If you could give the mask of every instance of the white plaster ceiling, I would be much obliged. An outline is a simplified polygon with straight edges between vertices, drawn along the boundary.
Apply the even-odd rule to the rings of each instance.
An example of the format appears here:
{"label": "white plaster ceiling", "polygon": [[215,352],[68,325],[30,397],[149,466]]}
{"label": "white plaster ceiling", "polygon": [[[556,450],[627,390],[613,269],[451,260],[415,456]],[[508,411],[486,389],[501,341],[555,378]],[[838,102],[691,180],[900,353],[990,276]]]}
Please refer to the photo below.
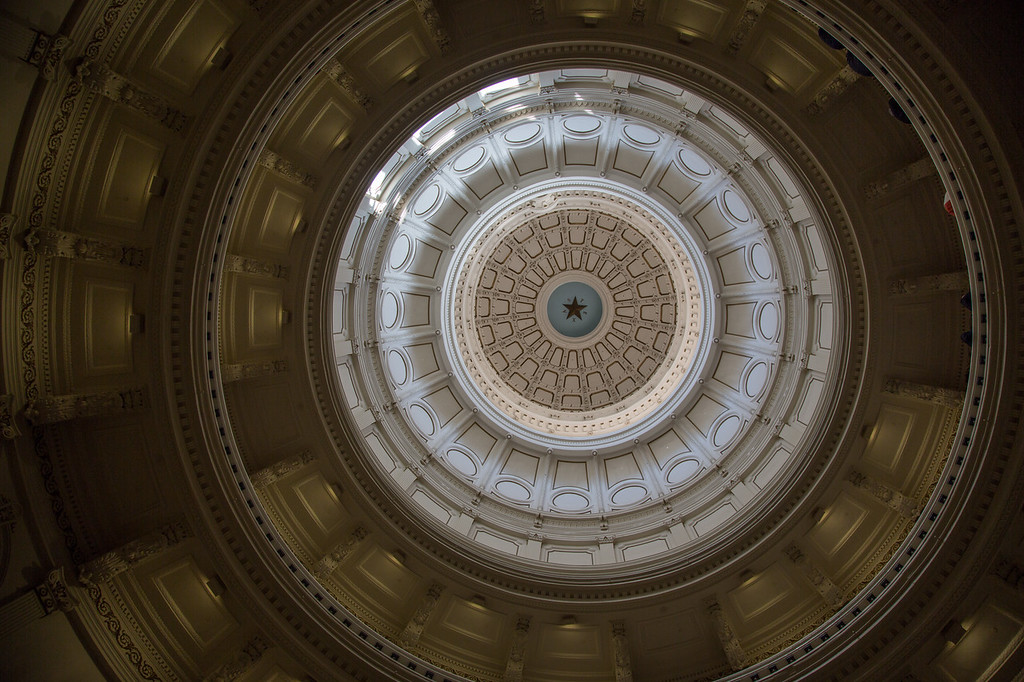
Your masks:
{"label": "white plaster ceiling", "polygon": [[[366,351],[337,358],[338,376],[375,469],[414,509],[487,548],[528,560],[573,565],[617,564],[691,549],[749,515],[762,497],[781,494],[786,471],[799,467],[830,400],[831,358],[844,303],[832,293],[828,228],[814,213],[782,157],[723,109],[665,81],[598,69],[568,69],[523,77],[483,90],[435,115],[379,171],[348,238],[355,246],[338,270],[360,273],[362,285],[336,292],[336,335],[345,336],[345,316],[369,311]],[[610,313],[606,326],[582,344],[545,329],[534,312],[552,286],[574,276],[601,289]],[[612,86],[628,84],[628,98]],[[609,392],[616,380],[629,389]]]}

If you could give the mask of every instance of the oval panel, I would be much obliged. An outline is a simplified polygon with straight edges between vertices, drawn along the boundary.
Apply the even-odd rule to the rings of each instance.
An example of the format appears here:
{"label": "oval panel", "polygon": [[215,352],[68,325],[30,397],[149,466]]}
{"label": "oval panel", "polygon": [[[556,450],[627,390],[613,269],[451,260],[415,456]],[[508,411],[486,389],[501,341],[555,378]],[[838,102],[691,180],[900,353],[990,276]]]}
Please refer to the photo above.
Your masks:
{"label": "oval panel", "polygon": [[456,449],[449,449],[446,454],[450,465],[459,472],[469,477],[474,477],[478,470],[476,463],[472,458],[460,450]]}
{"label": "oval panel", "polygon": [[768,365],[764,362],[758,362],[753,367],[748,374],[744,385],[744,389],[748,397],[753,397],[757,395],[763,390],[768,378]]}
{"label": "oval panel", "polygon": [[642,486],[633,485],[624,487],[615,492],[611,498],[612,503],[619,506],[633,504],[642,500],[647,496],[647,490]]}
{"label": "oval panel", "polygon": [[526,123],[515,127],[504,134],[505,141],[515,144],[527,142],[537,136],[541,130],[541,126],[536,123]]}
{"label": "oval panel", "polygon": [[413,208],[413,212],[418,215],[424,215],[437,205],[440,200],[442,192],[440,186],[436,184],[432,184],[423,190],[423,191],[416,200]]}
{"label": "oval panel", "polygon": [[778,309],[774,304],[769,302],[764,305],[760,310],[758,316],[758,330],[765,339],[770,340],[774,339],[778,330],[779,318],[779,313]]}
{"label": "oval panel", "polygon": [[408,366],[406,360],[399,352],[393,350],[388,353],[387,360],[387,367],[392,379],[396,385],[403,385],[408,379]]}
{"label": "oval panel", "polygon": [[660,141],[661,137],[653,130],[644,126],[632,124],[624,126],[623,132],[626,137],[637,144],[647,145],[651,145]]}
{"label": "oval panel", "polygon": [[422,433],[427,436],[433,435],[436,429],[434,422],[430,414],[426,409],[419,405],[412,405],[409,409],[410,418],[416,428]]}
{"label": "oval panel", "polygon": [[457,172],[464,172],[474,167],[483,159],[486,152],[485,148],[481,146],[477,146],[466,151],[459,156],[453,163],[452,168]]}
{"label": "oval panel", "polygon": [[757,242],[750,247],[750,259],[752,267],[756,275],[762,279],[768,280],[771,276],[773,271],[770,255],[766,246],[762,242]]}
{"label": "oval panel", "polygon": [[710,175],[712,168],[703,157],[689,148],[685,148],[679,151],[679,159],[685,168],[695,175],[702,176]]}
{"label": "oval panel", "polygon": [[590,116],[580,115],[574,115],[568,117],[563,120],[564,127],[572,133],[583,134],[594,132],[601,126],[602,121],[598,118]]}
{"label": "oval panel", "polygon": [[412,253],[413,247],[411,239],[405,234],[401,234],[396,239],[392,247],[389,262],[390,267],[394,269],[399,269],[407,263]]}
{"label": "oval panel", "polygon": [[732,218],[739,222],[747,222],[750,218],[750,213],[745,204],[738,194],[731,189],[727,189],[723,194],[723,202],[726,209]]}
{"label": "oval panel", "polygon": [[684,459],[673,466],[669,471],[666,480],[669,484],[677,484],[685,481],[693,477],[700,469],[700,464],[697,460],[691,459]]}
{"label": "oval panel", "polygon": [[590,504],[588,499],[582,495],[574,492],[565,492],[557,495],[552,499],[552,505],[559,509],[570,511],[579,511],[587,508]]}
{"label": "oval panel", "polygon": [[380,307],[381,322],[384,328],[390,328],[395,326],[398,321],[400,308],[397,297],[393,293],[389,292],[383,295]]}
{"label": "oval panel", "polygon": [[729,443],[737,434],[741,425],[741,421],[739,417],[735,415],[731,415],[721,422],[712,435],[712,443],[717,447],[722,447]]}
{"label": "oval panel", "polygon": [[530,497],[530,492],[526,487],[516,482],[508,480],[504,480],[497,483],[495,487],[496,491],[505,497],[517,501],[528,501]]}

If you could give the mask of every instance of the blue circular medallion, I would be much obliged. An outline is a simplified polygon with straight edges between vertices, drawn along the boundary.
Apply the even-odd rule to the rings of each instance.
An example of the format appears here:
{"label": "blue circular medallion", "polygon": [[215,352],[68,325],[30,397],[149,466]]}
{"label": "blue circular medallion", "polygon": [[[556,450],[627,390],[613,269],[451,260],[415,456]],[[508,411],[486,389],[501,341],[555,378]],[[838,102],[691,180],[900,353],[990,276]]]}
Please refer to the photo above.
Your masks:
{"label": "blue circular medallion", "polygon": [[603,308],[601,300],[596,291],[589,285],[579,282],[572,281],[560,285],[551,292],[547,302],[547,314],[549,322],[558,333],[571,338],[583,337],[596,329],[602,318]]}

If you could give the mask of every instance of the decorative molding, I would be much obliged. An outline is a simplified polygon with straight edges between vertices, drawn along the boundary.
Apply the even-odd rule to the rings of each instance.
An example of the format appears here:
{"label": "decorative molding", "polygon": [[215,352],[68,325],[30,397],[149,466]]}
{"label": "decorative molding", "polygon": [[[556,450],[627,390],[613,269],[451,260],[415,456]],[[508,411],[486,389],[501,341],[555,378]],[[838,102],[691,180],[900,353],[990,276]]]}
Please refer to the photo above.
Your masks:
{"label": "decorative molding", "polygon": [[68,584],[65,579],[63,567],[59,567],[49,572],[44,582],[33,588],[46,614],[59,610],[67,613],[72,611],[79,605],[79,601],[71,592]]}
{"label": "decorative molding", "polygon": [[2,394],[0,397],[0,438],[8,440],[12,440],[22,435],[15,421],[15,417],[13,407],[14,396],[10,394]]}
{"label": "decorative molding", "polygon": [[192,529],[185,521],[179,520],[164,526],[155,532],[110,551],[80,566],[78,572],[79,580],[86,585],[105,582],[130,569],[140,562],[163,553],[194,536]]}
{"label": "decorative molding", "polygon": [[730,625],[720,604],[716,598],[710,597],[704,601],[705,608],[713,623],[714,630],[729,663],[733,670],[740,670],[746,666],[747,656],[743,650],[738,638]]}
{"label": "decorative molding", "polygon": [[632,0],[630,22],[634,24],[643,24],[646,18],[647,6],[646,0]]}
{"label": "decorative molding", "polygon": [[447,54],[451,51],[451,40],[449,35],[442,22],[433,0],[413,0],[416,7],[427,28],[429,34],[443,56]]}
{"label": "decorative molding", "polygon": [[0,528],[13,529],[17,521],[21,519],[23,511],[21,505],[15,500],[11,500],[0,494]]}
{"label": "decorative molding", "polygon": [[13,231],[18,221],[18,216],[8,213],[4,213],[0,215],[0,260],[5,260],[11,257],[10,245]]}
{"label": "decorative molding", "polygon": [[33,228],[24,235],[25,249],[39,256],[101,261],[101,262],[136,268],[145,268],[148,262],[148,249],[134,246],[119,242],[109,241],[51,229]]}
{"label": "decorative molding", "polygon": [[963,409],[965,398],[965,394],[962,390],[932,386],[898,379],[890,377],[886,381],[883,388],[885,392],[903,397],[908,397],[933,403],[950,409],[959,411]]}
{"label": "decorative molding", "polygon": [[125,653],[131,663],[135,666],[140,678],[144,680],[161,680],[159,676],[150,664],[146,661],[131,635],[122,625],[121,621],[115,613],[113,608],[104,596],[101,588],[95,584],[89,584],[87,588],[87,593],[95,610],[103,621],[106,629]]}
{"label": "decorative molding", "polygon": [[[294,182],[302,185],[310,189],[315,189],[318,183],[318,177],[302,167],[270,149],[264,148],[257,159],[257,163]],[[335,64],[340,68],[339,62],[333,61],[327,65]]]}
{"label": "decorative molding", "polygon": [[931,158],[926,156],[888,174],[881,179],[867,183],[864,188],[864,193],[867,198],[874,199],[884,196],[913,182],[936,174],[936,168]]}
{"label": "decorative molding", "polygon": [[916,518],[920,512],[920,507],[916,501],[900,492],[875,479],[855,470],[851,470],[845,479],[858,489],[868,492],[888,507],[908,519]]}
{"label": "decorative molding", "polygon": [[1017,591],[1024,592],[1024,565],[1018,562],[1005,557],[999,557],[992,566],[991,572],[1008,586]]}
{"label": "decorative molding", "polygon": [[357,103],[365,110],[369,110],[374,105],[374,101],[357,85],[354,78],[337,59],[332,58],[325,65],[322,70],[324,74],[335,82]]}
{"label": "decorative molding", "polygon": [[58,34],[51,36],[41,32],[36,32],[36,39],[29,53],[25,58],[26,62],[38,68],[43,79],[52,81],[56,75],[58,67],[63,57],[64,50],[69,46],[71,41],[68,37]]}
{"label": "decorative molding", "polygon": [[433,582],[421,601],[417,609],[399,637],[398,644],[408,649],[414,646],[421,636],[426,623],[436,606],[445,587],[442,583]]}
{"label": "decorative molding", "polygon": [[261,362],[253,362],[223,365],[221,369],[222,379],[224,383],[236,382],[241,380],[250,379],[282,373],[288,371],[288,365],[286,360],[272,360]]}
{"label": "decorative molding", "polygon": [[268,643],[259,635],[255,635],[243,645],[241,650],[231,659],[205,678],[205,682],[229,682],[242,676],[254,667],[269,647]]}
{"label": "decorative molding", "polygon": [[965,271],[945,273],[936,275],[899,279],[891,281],[889,287],[890,294],[897,295],[906,295],[934,291],[948,291],[965,292],[970,290],[970,281],[969,274]]}
{"label": "decorative molding", "polygon": [[255,489],[263,489],[284,477],[314,462],[317,458],[313,452],[307,449],[296,456],[279,461],[252,474],[250,480]]}
{"label": "decorative molding", "polygon": [[612,640],[615,670],[615,676],[616,682],[633,682],[633,678],[628,640],[626,634],[625,625],[623,621],[612,621]]}
{"label": "decorative molding", "polygon": [[511,643],[504,673],[502,678],[503,682],[522,682],[527,638],[529,631],[531,620],[530,616],[519,614],[511,637]]}
{"label": "decorative molding", "polygon": [[126,77],[101,64],[83,63],[85,82],[89,88],[110,100],[127,106],[149,117],[172,131],[180,133],[188,126],[191,117],[175,107],[162,97],[147,91],[134,84]]}
{"label": "decorative molding", "polygon": [[840,70],[831,81],[819,90],[814,99],[805,109],[811,115],[819,114],[830,108],[842,93],[861,77],[847,65]]}
{"label": "decorative molding", "polygon": [[749,34],[762,15],[767,5],[767,0],[747,0],[743,13],[738,23],[731,34],[729,41],[729,50],[734,53],[740,50],[749,35]]}
{"label": "decorative molding", "polygon": [[546,19],[546,15],[545,0],[527,0],[532,23],[537,24],[545,23]]}
{"label": "decorative molding", "polygon": [[804,574],[831,609],[838,609],[844,602],[842,591],[836,585],[819,567],[811,562],[796,545],[791,545],[783,551],[786,555]]}
{"label": "decorative molding", "polygon": [[351,533],[347,539],[340,543],[330,552],[321,559],[313,569],[314,575],[319,579],[323,579],[331,575],[345,559],[349,555],[353,552],[356,548],[368,535],[368,531],[361,526],[357,526]]}
{"label": "decorative molding", "polygon": [[260,276],[283,279],[287,279],[289,271],[287,266],[242,256],[232,254],[228,254],[224,260],[224,264],[225,272],[235,272]]}
{"label": "decorative molding", "polygon": [[29,402],[24,411],[25,418],[34,426],[39,426],[88,417],[107,416],[148,407],[147,389],[143,386],[128,388],[100,393],[59,395],[45,397]]}
{"label": "decorative molding", "polygon": [[29,590],[23,594],[8,601],[0,607],[0,641],[6,640],[8,636],[25,628],[35,621],[47,615],[35,590]]}

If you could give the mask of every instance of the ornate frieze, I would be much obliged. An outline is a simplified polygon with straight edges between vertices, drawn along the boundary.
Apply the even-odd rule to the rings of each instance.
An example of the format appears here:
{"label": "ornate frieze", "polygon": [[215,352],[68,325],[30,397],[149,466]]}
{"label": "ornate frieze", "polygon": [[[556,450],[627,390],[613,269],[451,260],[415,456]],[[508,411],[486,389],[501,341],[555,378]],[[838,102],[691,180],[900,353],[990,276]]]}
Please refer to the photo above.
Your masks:
{"label": "ornate frieze", "polygon": [[908,397],[930,402],[955,410],[962,410],[965,399],[965,394],[962,390],[927,385],[894,378],[889,378],[886,382],[883,389],[885,392],[903,397]]}
{"label": "ornate frieze", "polygon": [[704,605],[706,610],[712,621],[715,633],[719,640],[730,666],[735,670],[739,670],[746,666],[747,657],[720,604],[716,598],[712,597],[705,600]]}
{"label": "ornate frieze", "polygon": [[[319,180],[316,175],[272,150],[265,148],[260,154],[257,160],[259,164],[292,181],[311,189],[315,189]],[[335,60],[334,64],[340,65]]]}
{"label": "ornate frieze", "polygon": [[731,34],[729,42],[729,49],[733,52],[738,52],[746,40],[751,31],[762,15],[767,5],[767,0],[747,0],[742,16]]}
{"label": "ornate frieze", "polygon": [[435,582],[431,584],[427,592],[421,601],[416,611],[404,629],[399,639],[399,644],[404,647],[409,648],[417,643],[430,616],[435,608],[444,589],[444,585]]}
{"label": "ornate frieze", "polygon": [[340,543],[329,553],[320,560],[313,570],[314,575],[321,579],[325,578],[333,573],[346,557],[350,555],[356,548],[368,535],[368,531],[361,526],[357,526],[351,533],[348,538]]}
{"label": "ornate frieze", "polygon": [[373,100],[359,87],[354,78],[337,59],[330,59],[323,68],[323,73],[334,81],[357,103],[365,110],[369,110],[374,104]]}
{"label": "ornate frieze", "polygon": [[261,362],[253,362],[223,365],[221,369],[222,380],[226,383],[272,375],[287,371],[288,367],[287,360],[272,360]]}
{"label": "ornate frieze", "polygon": [[258,489],[265,488],[286,476],[310,464],[316,460],[316,455],[310,450],[306,450],[296,456],[279,461],[252,474],[250,479],[253,486]]}
{"label": "ornate frieze", "polygon": [[531,618],[526,615],[518,615],[515,627],[503,677],[503,682],[522,682],[527,637],[529,633]]}
{"label": "ornate frieze", "polygon": [[626,634],[625,625],[623,621],[612,621],[612,640],[616,682],[633,682],[633,678],[628,640]]}
{"label": "ornate frieze", "polygon": [[38,426],[87,417],[107,416],[144,408],[148,406],[147,392],[145,387],[132,387],[123,389],[99,393],[46,396],[29,402],[24,411],[25,418],[33,425]]}
{"label": "ornate frieze", "polygon": [[909,295],[919,293],[939,291],[949,291],[964,292],[970,289],[969,274],[965,271],[960,271],[920,277],[898,279],[890,282],[889,293],[896,295]]}
{"label": "ornate frieze", "polygon": [[187,539],[193,537],[193,531],[185,521],[177,521],[166,525],[153,533],[128,543],[87,562],[79,567],[79,579],[85,585],[105,582],[126,571],[143,560],[156,556],[180,544]]}
{"label": "ornate frieze", "polygon": [[855,487],[869,493],[888,507],[908,519],[916,518],[920,511],[920,507],[917,502],[898,491],[875,479],[853,469],[847,476],[847,480]]}
{"label": "ornate frieze", "polygon": [[229,661],[220,666],[217,670],[206,677],[206,682],[229,682],[242,676],[256,665],[269,647],[268,643],[259,635],[255,635],[247,641],[240,651]]}
{"label": "ornate frieze", "polygon": [[936,168],[930,157],[924,157],[890,173],[880,180],[869,182],[864,189],[865,196],[870,199],[878,198],[886,195],[913,182],[936,174]]}
{"label": "ornate frieze", "polygon": [[861,77],[847,65],[842,68],[829,83],[819,90],[814,99],[806,108],[807,112],[813,115],[826,111],[846,89]]}
{"label": "ornate frieze", "polygon": [[444,27],[433,0],[414,0],[417,9],[427,28],[429,34],[443,56],[451,51],[451,40],[447,31]]}
{"label": "ornate frieze", "polygon": [[34,228],[24,236],[25,248],[39,256],[100,261],[106,263],[136,268],[145,268],[148,261],[148,249],[119,242],[104,240],[72,233],[49,229],[38,229]]}
{"label": "ornate frieze", "polygon": [[783,551],[786,555],[805,575],[817,591],[831,608],[838,609],[843,603],[843,596],[841,591],[830,578],[823,573],[821,569],[810,561],[797,546],[791,545]]}
{"label": "ornate frieze", "polygon": [[127,106],[146,115],[174,132],[183,132],[192,118],[172,105],[162,97],[147,91],[134,84],[127,78],[102,64],[83,63],[86,70],[85,83],[94,91],[113,101]]}
{"label": "ornate frieze", "polygon": [[638,24],[643,24],[646,18],[647,6],[646,0],[632,0],[631,14],[630,19],[631,23]]}

